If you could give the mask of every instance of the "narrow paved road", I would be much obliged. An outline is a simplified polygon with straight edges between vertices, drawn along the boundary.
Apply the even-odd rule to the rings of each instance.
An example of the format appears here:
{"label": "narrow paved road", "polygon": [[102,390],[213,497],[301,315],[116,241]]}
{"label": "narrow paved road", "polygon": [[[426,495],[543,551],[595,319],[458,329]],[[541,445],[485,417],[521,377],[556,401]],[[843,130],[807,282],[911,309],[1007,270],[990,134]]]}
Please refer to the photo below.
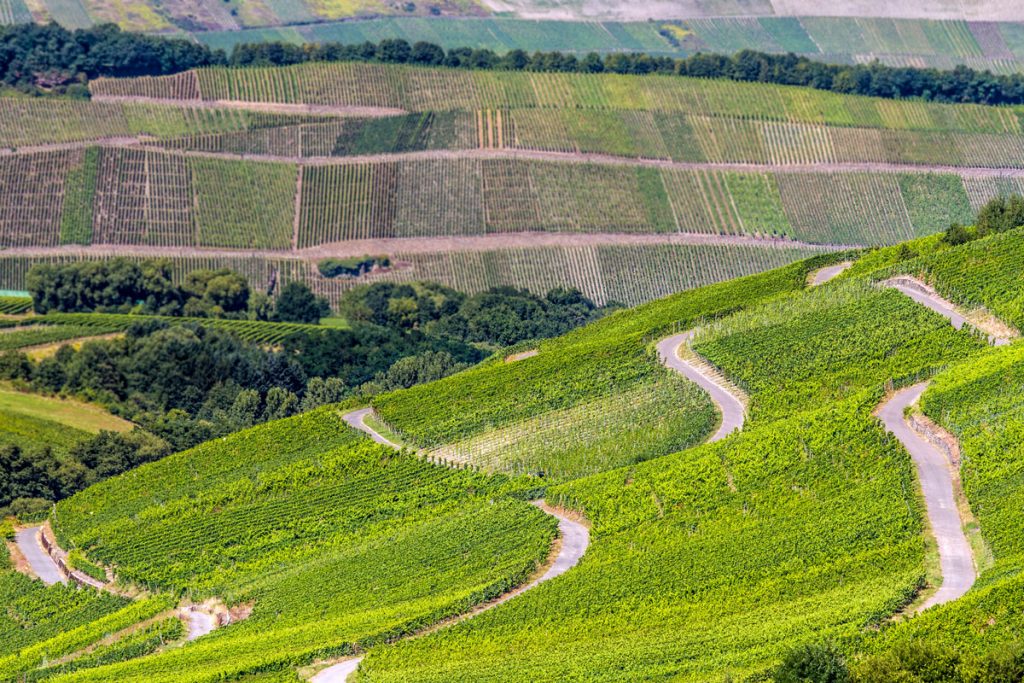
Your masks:
{"label": "narrow paved road", "polygon": [[664,365],[682,374],[708,392],[721,414],[722,418],[720,428],[706,441],[710,443],[724,438],[733,432],[741,429],[744,423],[745,411],[743,404],[721,384],[719,379],[706,373],[702,369],[679,357],[678,349],[693,337],[695,331],[691,330],[684,333],[674,335],[660,341],[657,345],[657,352]]}
{"label": "narrow paved road", "polygon": [[27,560],[31,569],[45,584],[50,585],[57,583],[64,583],[68,581],[57,565],[43,548],[39,540],[40,526],[24,528],[16,533],[16,544]]}
{"label": "narrow paved road", "polygon": [[845,261],[840,263],[822,268],[813,273],[810,284],[813,286],[819,286],[826,283],[839,275],[853,265],[853,261]]}
{"label": "narrow paved road", "polygon": [[[540,500],[535,500],[532,504],[557,519],[561,543],[558,552],[553,561],[543,574],[532,581],[508,592],[493,601],[480,606],[452,622],[471,617],[497,606],[540,584],[563,574],[576,566],[585,553],[589,543],[589,529],[580,523],[571,519],[559,510],[549,507]],[[342,661],[319,672],[310,679],[314,683],[344,683],[352,673],[356,671],[363,657],[359,656]],[[400,448],[364,422],[366,417],[373,412],[370,407],[346,413],[342,419],[352,427],[364,432],[376,442],[396,448]]]}
{"label": "narrow paved road", "polygon": [[372,408],[367,407],[362,409],[352,411],[343,415],[343,420],[350,426],[369,435],[373,441],[383,445],[389,446],[397,450],[401,450],[401,446],[389,440],[367,424],[365,420],[367,416],[371,415],[373,412]]}
{"label": "narrow paved road", "polygon": [[932,532],[937,542],[940,559],[942,582],[940,588],[919,607],[918,611],[959,598],[967,592],[974,583],[976,576],[971,548],[963,531],[963,525],[953,491],[951,467],[944,454],[911,428],[905,417],[905,409],[916,402],[928,386],[926,381],[899,391],[882,404],[877,414],[887,429],[900,441],[910,454],[915,464],[926,504],[927,514]]}
{"label": "narrow paved road", "polygon": [[[965,316],[955,304],[945,299],[923,282],[915,278],[907,276],[899,276],[883,282],[884,286],[895,289],[922,305],[934,311],[947,318],[955,329],[960,330],[968,322]],[[989,334],[989,343],[995,346],[1003,346],[1010,344],[1010,338],[996,334]]]}

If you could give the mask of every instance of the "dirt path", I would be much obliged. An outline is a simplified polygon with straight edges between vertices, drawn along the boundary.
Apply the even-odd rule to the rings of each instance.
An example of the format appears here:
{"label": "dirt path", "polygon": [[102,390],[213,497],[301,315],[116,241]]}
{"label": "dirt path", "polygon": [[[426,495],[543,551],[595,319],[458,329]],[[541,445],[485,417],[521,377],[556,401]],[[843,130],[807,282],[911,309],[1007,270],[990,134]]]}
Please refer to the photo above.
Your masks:
{"label": "dirt path", "polygon": [[327,157],[287,155],[242,154],[192,150],[168,150],[156,145],[152,149],[161,149],[169,154],[219,159],[259,161],[321,166],[421,160],[514,159],[623,166],[663,168],[672,170],[759,172],[798,174],[845,173],[944,173],[975,177],[1024,177],[1024,168],[980,167],[873,162],[832,162],[805,164],[790,164],[723,162],[691,162],[639,157],[626,157],[601,153],[567,152],[507,148],[501,149],[451,149]]}
{"label": "dirt path", "polygon": [[[531,503],[558,521],[559,535],[556,552],[539,576],[487,603],[480,605],[466,613],[428,628],[425,632],[430,632],[470,618],[506,602],[528,590],[565,573],[576,566],[585,553],[589,543],[589,529],[583,524],[573,519],[566,512],[547,506],[542,500],[536,500]],[[336,663],[311,677],[312,683],[344,683],[357,669],[363,657],[359,656]],[[376,442],[398,449],[397,445],[366,424],[365,419],[373,411],[370,407],[343,414],[343,420],[352,427],[364,432]]]}
{"label": "dirt path", "polygon": [[849,268],[853,265],[853,261],[844,261],[837,264],[819,269],[810,274],[808,280],[809,286],[820,286],[833,279]]}
{"label": "dirt path", "polygon": [[192,608],[189,612],[188,617],[188,631],[187,640],[191,641],[208,634],[217,628],[218,624],[215,615]]}
{"label": "dirt path", "polygon": [[696,233],[586,233],[521,232],[466,236],[406,237],[357,240],[337,242],[296,250],[247,250],[189,247],[158,247],[142,245],[114,245],[96,244],[88,246],[14,247],[3,249],[5,256],[39,257],[72,256],[83,258],[92,257],[129,256],[149,258],[160,257],[205,257],[298,258],[314,262],[327,257],[358,257],[381,254],[422,254],[483,251],[535,247],[642,246],[669,245],[712,246],[754,246],[768,248],[795,248],[827,252],[861,248],[853,245],[815,244],[786,239],[749,237]]}
{"label": "dirt path", "polygon": [[223,109],[238,109],[271,113],[296,114],[315,114],[346,117],[384,117],[406,114],[406,110],[399,108],[340,105],[297,104],[227,100],[177,99],[134,96],[94,95],[90,98],[94,102],[150,104],[184,108]]}
{"label": "dirt path", "polygon": [[915,301],[947,318],[955,329],[960,330],[967,322],[988,336],[989,343],[995,346],[1003,346],[1009,344],[1012,339],[1019,336],[1019,332],[990,316],[980,319],[963,310],[952,302],[942,297],[931,287],[917,278],[906,276],[898,276],[882,283],[883,285],[897,290]]}
{"label": "dirt path", "polygon": [[40,538],[41,532],[40,525],[19,530],[16,534],[16,544],[28,562],[33,573],[48,586],[58,583],[67,583],[67,579],[56,563],[42,546]]}
{"label": "dirt path", "polygon": [[707,364],[695,359],[684,359],[679,353],[694,336],[694,329],[662,340],[655,346],[660,359],[665,366],[680,373],[706,390],[722,416],[721,424],[718,429],[707,441],[708,443],[721,440],[733,432],[742,429],[745,417],[745,407],[743,398],[738,394],[738,390],[732,387]]}
{"label": "dirt path", "polygon": [[957,599],[966,593],[974,583],[976,575],[971,547],[965,535],[953,488],[951,465],[943,453],[911,427],[905,416],[906,409],[915,404],[928,385],[926,381],[899,391],[882,403],[876,413],[886,427],[903,445],[910,454],[915,465],[925,502],[930,529],[937,542],[940,559],[942,582],[940,588],[918,607],[917,611]]}
{"label": "dirt path", "polygon": [[[194,150],[167,149],[161,146],[155,137],[129,137],[98,138],[73,142],[34,145],[0,151],[0,155],[75,149],[100,145],[113,146],[131,146],[144,145],[148,149],[169,155],[227,160],[284,163],[308,166],[349,165],[422,160],[513,159],[620,166],[647,167],[681,170],[706,171],[763,172],[782,174],[861,173],[908,173],[931,174],[939,173],[981,178],[1024,177],[1024,168],[987,167],[870,162],[832,162],[805,164],[790,164],[723,162],[691,162],[639,157],[626,157],[600,153],[566,152],[509,148],[497,149],[452,149],[342,156],[315,156],[251,154]],[[337,107],[317,108],[299,113],[329,113],[352,116],[388,116],[402,111],[366,113],[354,108]],[[301,105],[274,105],[270,111],[278,111],[277,107],[305,106]]]}

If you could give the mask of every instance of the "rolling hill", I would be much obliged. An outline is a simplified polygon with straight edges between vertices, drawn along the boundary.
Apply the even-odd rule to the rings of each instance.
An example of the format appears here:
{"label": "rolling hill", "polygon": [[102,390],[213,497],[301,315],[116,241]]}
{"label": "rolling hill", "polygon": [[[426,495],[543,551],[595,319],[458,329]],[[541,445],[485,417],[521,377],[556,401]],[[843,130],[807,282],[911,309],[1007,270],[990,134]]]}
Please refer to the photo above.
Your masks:
{"label": "rolling hill", "polygon": [[[955,662],[986,662],[1017,630],[1014,528],[1019,523],[1011,442],[1017,412],[1018,343],[990,346],[994,321],[1010,336],[1024,321],[1019,303],[1023,231],[1014,230],[951,247],[934,236],[865,253],[821,256],[768,272],[684,292],[615,314],[507,360],[499,357],[435,383],[378,396],[371,402],[378,417],[363,430],[381,429],[408,447],[399,454],[347,426],[354,402],[259,426],[108,479],[59,504],[50,520],[58,542],[115,571],[115,590],[153,596],[130,605],[147,625],[178,598],[187,606],[220,601],[231,616],[226,625],[192,642],[117,649],[106,663],[82,659],[105,617],[93,615],[74,640],[35,635],[0,665],[9,676],[62,656],[55,680],[298,680],[334,662],[360,680],[628,680],[663,676],[679,680],[764,676],[796,646],[831,640],[865,678],[869,666],[898,660],[909,641],[955,650]],[[931,378],[918,414],[948,428],[962,455],[963,515],[978,514],[968,529],[979,577],[962,597],[935,592],[947,574],[945,548],[933,544],[930,488],[922,495],[916,482],[921,466],[889,432],[904,411],[879,419],[875,411]],[[470,619],[446,621],[523,583],[551,552],[555,521],[525,501],[539,497],[589,523],[591,542],[576,567]],[[716,430],[715,401],[660,363],[653,346],[672,335],[683,365],[741,397],[740,431]],[[945,603],[905,620],[931,596]],[[828,283],[813,275],[844,258],[854,263],[828,269]],[[929,446],[940,473],[949,469],[936,446]],[[35,587],[20,598],[27,606],[42,598]]]}

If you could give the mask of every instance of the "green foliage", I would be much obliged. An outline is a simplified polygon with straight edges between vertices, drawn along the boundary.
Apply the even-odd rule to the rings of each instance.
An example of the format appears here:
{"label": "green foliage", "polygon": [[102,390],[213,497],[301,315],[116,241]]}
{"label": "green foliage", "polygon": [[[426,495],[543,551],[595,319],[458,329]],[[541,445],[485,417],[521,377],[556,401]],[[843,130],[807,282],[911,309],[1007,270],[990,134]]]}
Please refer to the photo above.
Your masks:
{"label": "green foliage", "polygon": [[78,570],[95,579],[104,583],[108,580],[105,570],[100,566],[92,562],[78,549],[73,549],[68,552],[67,562],[71,569]]}
{"label": "green foliage", "polygon": [[0,296],[0,314],[5,315],[17,315],[25,313],[31,310],[32,306],[31,298],[27,297],[8,297]]}
{"label": "green foliage", "polygon": [[1009,196],[1001,196],[994,198],[981,207],[976,218],[975,227],[980,236],[992,233],[1004,232],[1019,227],[1024,227],[1024,198],[1016,193]]}
{"label": "green foliage", "polygon": [[426,112],[399,116],[351,120],[337,138],[332,152],[334,156],[369,154],[394,153],[423,150],[430,146],[431,134],[435,125],[443,129],[446,124],[450,126],[454,117],[451,113],[440,113]]}
{"label": "green foliage", "polygon": [[757,419],[771,419],[843,399],[857,391],[892,380],[903,385],[983,346],[985,342],[966,333],[954,331],[946,319],[897,292],[877,289],[861,280],[848,281],[779,299],[711,324],[701,330],[694,342],[694,349],[751,394],[751,415]]}
{"label": "green foliage", "polygon": [[788,652],[773,673],[772,680],[776,683],[846,683],[851,679],[844,656],[833,643],[814,643],[796,647]]}
{"label": "green foliage", "polygon": [[321,318],[328,316],[331,312],[330,306],[325,298],[314,295],[307,285],[299,282],[291,281],[283,287],[275,303],[274,312],[274,321],[296,323],[317,324]]}
{"label": "green foliage", "polygon": [[704,316],[714,316],[802,287],[810,264],[802,263],[766,273],[681,293],[635,309],[613,313],[597,322],[556,339],[537,344],[538,355],[512,363],[490,363],[429,385],[375,397],[372,403],[384,421],[410,443],[431,449],[546,413],[625,392],[661,373],[660,369],[645,346],[663,332],[691,327]]}
{"label": "green foliage", "polygon": [[81,670],[129,660],[149,654],[164,646],[180,640],[186,636],[186,629],[182,620],[175,616],[161,620],[118,639],[112,643],[100,645],[86,654],[76,657],[67,663],[48,666],[24,675],[27,681],[39,681]]}
{"label": "green foliage", "polygon": [[386,256],[367,256],[365,257],[337,258],[322,259],[317,265],[319,273],[327,278],[335,278],[341,276],[358,277],[370,272],[377,268],[386,268],[390,266],[390,259]]}
{"label": "green foliage", "polygon": [[110,593],[79,590],[75,587],[62,584],[48,587],[19,573],[0,570],[0,603],[6,607],[0,614],[0,661],[10,667],[14,655],[20,651],[97,621],[131,604],[127,599]]}
{"label": "green foliage", "polygon": [[765,676],[792,647],[819,638],[844,642],[883,620],[913,597],[922,573],[921,513],[912,493],[912,464],[892,443],[870,414],[879,394],[871,392],[853,401],[749,428],[729,439],[549,488],[547,501],[577,509],[592,522],[592,542],[582,562],[564,577],[538,587],[504,607],[432,635],[372,650],[360,668],[369,681],[500,681],[521,678],[556,680],[640,680],[652,678],[699,681]]}
{"label": "green foliage", "polygon": [[917,236],[934,234],[954,222],[971,222],[972,213],[962,180],[956,176],[944,174],[919,174],[902,174],[898,176],[901,192]]}
{"label": "green foliage", "polygon": [[1024,247],[1024,230],[1015,230],[971,241],[948,251],[937,251],[896,266],[887,272],[909,273],[921,277],[930,284],[943,296],[969,309],[984,307],[1003,321],[1018,328],[1024,327],[1024,294],[1019,286],[1024,273],[1024,260],[1020,256]]}
{"label": "green foliage", "polygon": [[555,521],[520,499],[530,492],[531,482],[440,468],[376,444],[344,427],[336,408],[329,407],[255,428],[169,457],[93,487],[59,505],[54,517],[63,534],[92,557],[117,564],[118,576],[146,586],[201,598],[218,595],[230,604],[254,604],[250,618],[188,646],[76,674],[72,680],[146,679],[152,681],[181,681],[275,669],[350,652],[356,644],[366,645],[398,636],[496,596],[521,583],[549,553]]}
{"label": "green foliage", "polygon": [[81,164],[68,172],[65,188],[64,209],[61,217],[60,236],[60,244],[74,244],[89,245],[92,240],[93,216],[93,205],[98,171],[99,153],[98,148],[87,148],[84,152]]}

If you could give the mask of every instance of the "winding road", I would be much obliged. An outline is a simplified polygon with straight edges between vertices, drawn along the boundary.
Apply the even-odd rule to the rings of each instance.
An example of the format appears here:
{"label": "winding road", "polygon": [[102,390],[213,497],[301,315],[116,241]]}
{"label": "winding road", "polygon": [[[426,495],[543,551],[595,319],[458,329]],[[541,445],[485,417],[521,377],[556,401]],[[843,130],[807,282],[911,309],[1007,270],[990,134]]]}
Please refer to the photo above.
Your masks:
{"label": "winding road", "polygon": [[67,583],[67,579],[58,566],[42,546],[40,541],[41,527],[36,526],[22,529],[17,532],[15,541],[19,549],[28,562],[32,571],[44,584],[51,585],[58,583]]}
{"label": "winding road", "polygon": [[882,404],[876,413],[885,426],[903,445],[910,454],[915,465],[926,505],[928,520],[939,551],[942,583],[939,589],[917,608],[917,612],[959,598],[969,590],[976,578],[972,551],[963,529],[963,524],[956,501],[953,488],[951,465],[944,454],[912,428],[905,415],[906,409],[916,403],[928,386],[928,381],[900,390]]}
{"label": "winding road", "polygon": [[745,417],[745,406],[727,387],[722,380],[698,365],[680,357],[677,351],[694,337],[695,329],[660,340],[656,347],[661,362],[667,367],[678,372],[697,384],[707,392],[721,414],[722,418],[719,428],[707,441],[707,443],[718,441],[735,431],[742,429]]}
{"label": "winding road", "polygon": [[[955,329],[959,330],[969,322],[963,312],[953,303],[943,298],[931,287],[915,278],[907,276],[899,276],[883,282],[884,286],[897,290],[915,301],[947,318]],[[989,343],[995,346],[1004,346],[1010,344],[1010,337],[982,330],[988,334]]]}
{"label": "winding road", "polygon": [[[589,531],[587,527],[558,510],[545,505],[540,499],[531,503],[558,521],[560,544],[557,553],[543,574],[529,582],[444,624],[446,626],[476,615],[497,606],[542,583],[561,575],[576,566],[585,553],[589,543]],[[314,683],[344,683],[352,673],[356,671],[362,659],[361,656],[347,659],[320,671],[310,679]],[[365,433],[376,442],[397,449],[401,448],[369,426],[364,419],[372,413],[372,408],[364,408],[344,414],[342,418],[347,424]]]}
{"label": "winding road", "polygon": [[[963,530],[964,522],[960,515],[954,491],[952,465],[942,451],[912,427],[906,416],[907,409],[916,403],[930,383],[923,382],[897,392],[881,404],[876,413],[887,429],[900,441],[910,454],[915,464],[925,501],[930,526],[938,547],[942,580],[940,588],[917,608],[917,612],[959,598],[970,589],[977,577],[972,550]],[[956,305],[938,295],[934,290],[915,278],[903,276],[888,280],[881,284],[895,289],[922,305],[944,316],[955,329],[961,329],[968,321]],[[989,334],[989,344],[1000,346],[1009,344],[1011,338],[997,334]]]}

